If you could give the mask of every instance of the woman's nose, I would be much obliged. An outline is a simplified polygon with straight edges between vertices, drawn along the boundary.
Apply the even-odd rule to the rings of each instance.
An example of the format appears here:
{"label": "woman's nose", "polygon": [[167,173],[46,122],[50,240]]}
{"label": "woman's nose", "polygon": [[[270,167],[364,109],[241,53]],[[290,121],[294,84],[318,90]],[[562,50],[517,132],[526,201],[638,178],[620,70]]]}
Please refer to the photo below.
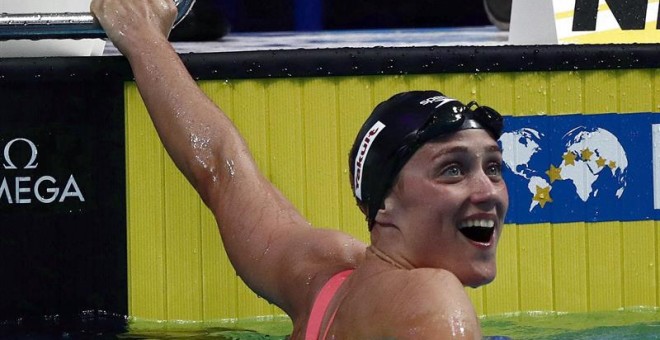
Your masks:
{"label": "woman's nose", "polygon": [[471,201],[476,204],[485,203],[493,203],[496,201],[499,188],[498,182],[494,181],[492,178],[487,175],[482,171],[477,172],[470,183],[471,197]]}

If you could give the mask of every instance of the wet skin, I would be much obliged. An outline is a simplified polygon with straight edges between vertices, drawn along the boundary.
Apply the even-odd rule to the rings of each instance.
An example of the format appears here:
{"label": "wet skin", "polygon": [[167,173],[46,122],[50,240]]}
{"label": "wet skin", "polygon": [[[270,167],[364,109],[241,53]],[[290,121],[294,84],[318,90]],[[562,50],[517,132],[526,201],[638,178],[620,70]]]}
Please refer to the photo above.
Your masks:
{"label": "wet skin", "polygon": [[[491,282],[496,276],[496,249],[509,201],[507,189],[501,173],[502,163],[501,151],[497,143],[485,130],[469,128],[426,144],[418,150],[401,171],[397,181],[375,220],[380,228],[372,241],[375,246],[406,267],[413,268],[441,268],[453,273],[463,285],[474,287]],[[478,241],[470,239],[459,230],[468,221],[477,221],[486,225],[493,224],[492,234],[487,232],[485,238]]]}
{"label": "wet skin", "polygon": [[[161,139],[171,158],[193,186],[216,218],[226,252],[237,272],[250,288],[281,308],[292,318],[294,328],[291,338],[302,338],[316,294],[331,276],[342,270],[351,268],[356,270],[340,289],[329,309],[338,308],[337,318],[331,325],[330,335],[340,339],[396,338],[401,339],[480,338],[478,320],[463,285],[477,286],[489,282],[495,276],[495,251],[508,201],[507,191],[500,174],[501,156],[497,143],[483,130],[460,131],[444,139],[424,145],[405,166],[383,209],[377,214],[371,242],[384,254],[386,260],[366,251],[366,245],[350,236],[339,231],[312,227],[287,199],[259,171],[243,139],[229,119],[199,88],[166,38],[176,13],[174,4],[166,0],[125,1],[119,0],[94,0],[91,8],[113,42],[130,62],[140,93]],[[477,243],[457,230],[465,220],[493,222],[494,232]],[[401,270],[386,258],[398,264],[413,270]]]}

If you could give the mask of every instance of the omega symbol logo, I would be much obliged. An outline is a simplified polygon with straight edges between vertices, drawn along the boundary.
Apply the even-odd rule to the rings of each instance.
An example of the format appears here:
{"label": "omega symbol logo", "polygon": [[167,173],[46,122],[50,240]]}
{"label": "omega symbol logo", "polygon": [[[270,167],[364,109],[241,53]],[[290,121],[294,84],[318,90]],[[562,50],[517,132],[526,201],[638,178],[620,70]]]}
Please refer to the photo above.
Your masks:
{"label": "omega symbol logo", "polygon": [[10,151],[13,145],[17,142],[23,142],[29,145],[31,151],[31,155],[29,160],[23,169],[36,169],[38,164],[36,162],[37,155],[38,153],[36,145],[31,141],[27,139],[23,138],[16,138],[7,143],[4,148],[4,161],[5,161],[3,165],[5,169],[13,170],[18,169],[14,162],[12,160],[10,156]]}
{"label": "omega symbol logo", "polygon": [[[33,170],[37,168],[38,164],[37,160],[38,152],[37,145],[31,140],[24,138],[15,138],[4,145],[2,166],[6,171],[0,174],[2,177],[0,184],[0,205],[27,204],[40,203],[45,204],[62,203],[66,201],[71,201],[86,202],[83,194],[73,174],[71,174],[66,178],[56,178],[55,176],[47,175],[33,178],[32,176],[26,175],[25,170]],[[17,158],[11,151],[21,144],[19,151],[24,151],[27,144],[29,151],[29,159],[25,162],[16,162]]]}

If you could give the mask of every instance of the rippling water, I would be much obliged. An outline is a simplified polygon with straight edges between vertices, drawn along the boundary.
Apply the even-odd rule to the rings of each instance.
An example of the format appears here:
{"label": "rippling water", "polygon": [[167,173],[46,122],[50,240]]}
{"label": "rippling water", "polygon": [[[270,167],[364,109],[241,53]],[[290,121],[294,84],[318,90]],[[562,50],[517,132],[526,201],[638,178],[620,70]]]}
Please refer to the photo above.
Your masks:
{"label": "rippling water", "polygon": [[[95,311],[81,313],[75,317],[67,318],[59,316],[52,316],[39,319],[7,321],[0,323],[0,337],[16,339],[74,339],[83,338],[106,339],[229,339],[233,340],[286,339],[292,328],[290,321],[286,316],[257,318],[253,319],[208,321],[203,322],[177,321],[162,322],[137,319]],[[484,334],[491,336],[504,336],[513,339],[567,339],[660,339],[660,308],[639,308],[612,312],[576,313],[524,313],[501,316],[486,317],[481,320]]]}
{"label": "rippling water", "polygon": [[579,339],[660,339],[660,309],[654,308],[638,308],[611,312],[571,313],[549,313],[545,312],[533,313],[526,313],[504,316],[487,317],[482,320],[482,326],[485,334],[505,335],[514,339],[551,339],[555,340],[562,339],[570,340]]}

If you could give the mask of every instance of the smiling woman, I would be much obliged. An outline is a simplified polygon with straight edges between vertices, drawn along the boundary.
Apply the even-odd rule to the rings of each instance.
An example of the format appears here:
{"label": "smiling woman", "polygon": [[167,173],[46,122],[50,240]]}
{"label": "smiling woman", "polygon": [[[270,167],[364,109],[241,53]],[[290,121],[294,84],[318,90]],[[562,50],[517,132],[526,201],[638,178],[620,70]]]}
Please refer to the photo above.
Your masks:
{"label": "smiling woman", "polygon": [[[497,244],[502,231],[504,215],[508,206],[508,196],[501,174],[501,153],[494,139],[481,129],[471,129],[460,131],[433,141],[420,148],[402,169],[397,180],[376,219],[376,226],[372,232],[372,247],[377,247],[408,268],[440,268],[453,274],[465,286],[476,287],[490,282],[495,278],[496,268],[495,256]],[[483,231],[484,238],[478,237]]]}
{"label": "smiling woman", "polygon": [[[321,338],[481,338],[481,332],[476,313],[463,286],[476,287],[493,281],[496,271],[495,254],[508,204],[508,195],[501,174],[502,156],[496,140],[502,132],[502,117],[490,108],[464,104],[437,91],[407,91],[393,96],[376,107],[357,135],[350,156],[352,184],[357,202],[367,218],[372,240],[369,246],[340,231],[313,227],[259,170],[239,132],[225,114],[197,86],[167,39],[177,8],[168,0],[153,0],[138,3],[115,0],[94,0],[91,8],[113,42],[131,64],[137,85],[161,140],[172,159],[216,218],[225,249],[237,273],[253,291],[283,309],[293,320],[292,338],[316,339]],[[461,229],[479,230],[484,227],[486,238],[469,238]]]}
{"label": "smiling woman", "polygon": [[[155,117],[177,117],[187,131],[172,147],[189,145],[195,153],[180,168],[193,164],[195,187],[216,209],[226,203],[226,211],[241,216],[221,225],[226,245],[243,240],[242,248],[264,244],[260,234],[268,234],[271,243],[238,259],[255,259],[273,267],[272,273],[301,273],[285,282],[300,288],[300,296],[330,296],[325,313],[316,313],[319,327],[331,324],[329,334],[351,326],[346,306],[366,315],[365,321],[406,330],[404,323],[412,315],[430,315],[450,302],[468,314],[486,315],[481,321],[486,334],[506,334],[517,339],[522,330],[488,328],[488,317],[529,311],[575,312],[657,305],[659,210],[653,210],[651,161],[659,115],[651,113],[659,94],[649,90],[657,80],[658,59],[650,46],[627,46],[615,51],[610,46],[464,46],[345,48],[349,34],[331,33],[337,48],[213,53],[220,44],[174,44],[199,86],[217,105],[222,105],[255,155],[255,163],[283,194],[271,190],[254,201],[277,204],[284,195],[315,226],[325,226],[356,236],[364,242],[362,252],[351,252],[355,245],[319,228],[297,228],[299,214],[283,205],[274,219],[267,204],[252,205],[212,197],[241,198],[269,186],[259,177],[250,177],[243,151],[247,148],[230,148],[234,129],[219,130],[187,111],[191,102],[204,103],[194,92],[174,92],[162,97],[180,104],[172,114],[149,105]],[[16,189],[32,189],[40,177],[56,179],[56,184],[45,179],[35,191],[62,188],[73,173],[86,202],[71,196],[62,203],[7,204],[1,194],[3,262],[9,275],[3,279],[4,315],[64,315],[90,309],[114,312],[121,318],[182,321],[212,326],[215,319],[267,318],[284,313],[243,285],[224,253],[214,217],[165,155],[134,82],[126,58],[40,58],[38,60],[0,60],[0,82],[6,123],[0,145],[12,144],[3,174],[16,202]],[[488,149],[486,129],[477,129],[478,119],[466,119],[469,129],[458,130],[454,122],[467,112],[445,112],[436,93],[416,104],[436,109],[433,113],[420,112],[419,127],[380,121],[378,135],[363,139],[358,170],[376,153],[378,141],[394,128],[414,132],[392,150],[416,150],[393,179],[376,214],[398,222],[371,228],[395,241],[400,234],[401,250],[385,248],[384,238],[370,242],[368,224],[356,206],[349,184],[347,154],[367,114],[394,94],[432,87],[467,101],[473,99],[506,112],[506,129],[502,136],[504,179],[516,202],[511,202],[501,235],[493,212],[473,212],[493,204],[483,197],[490,186],[498,185],[497,148]],[[432,244],[454,238],[458,246],[486,255],[476,261],[465,259],[466,269],[456,274],[434,268],[409,268],[400,255],[418,267],[423,260],[432,264],[440,250]],[[359,39],[387,41],[457,43],[445,37],[463,30],[430,30],[414,36],[436,37],[436,40],[407,39],[410,32],[374,32]],[[283,285],[273,288],[250,276],[249,269],[239,271],[258,292],[291,311],[295,296],[276,299]],[[476,313],[461,301],[465,283],[477,285],[490,279],[487,248],[497,244],[496,281],[480,289],[466,289]],[[325,271],[303,266],[345,253],[365,256]],[[257,35],[262,43],[243,48],[281,48],[285,34]],[[282,249],[272,245],[293,239],[288,249],[297,261],[276,266]],[[225,175],[224,182],[236,181],[236,191],[211,189]],[[317,238],[329,241],[326,248],[296,231],[318,231]],[[456,327],[470,329],[469,319],[438,320]],[[271,234],[267,221],[283,222],[284,234]],[[154,76],[164,76],[163,63],[150,63]],[[427,247],[427,253],[405,253],[411,244]],[[456,192],[468,178],[475,194]],[[404,317],[381,320],[377,314],[395,311]],[[140,91],[148,94],[152,87],[141,80]],[[336,287],[336,295],[325,295],[323,287]],[[406,209],[422,209],[424,214],[411,216]],[[132,63],[139,62],[138,54],[127,53]],[[295,316],[298,328],[307,310]],[[466,202],[467,206],[450,208],[449,203]],[[421,224],[441,212],[432,225]],[[305,332],[314,330],[311,315]],[[486,263],[472,271],[466,265]],[[447,131],[447,136],[434,136],[437,131]],[[19,191],[19,199],[33,192]]]}

